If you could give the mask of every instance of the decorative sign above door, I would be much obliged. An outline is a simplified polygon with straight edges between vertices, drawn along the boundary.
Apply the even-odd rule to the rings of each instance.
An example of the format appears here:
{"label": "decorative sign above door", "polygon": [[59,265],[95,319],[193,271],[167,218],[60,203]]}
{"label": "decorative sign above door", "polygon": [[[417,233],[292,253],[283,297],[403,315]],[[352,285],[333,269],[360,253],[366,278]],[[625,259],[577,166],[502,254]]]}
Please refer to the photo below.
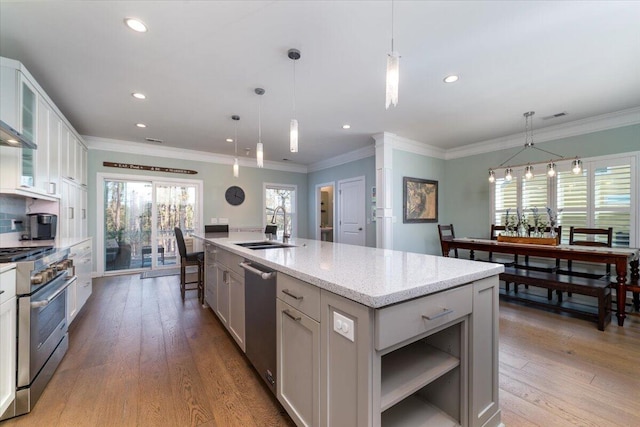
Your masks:
{"label": "decorative sign above door", "polygon": [[183,174],[197,174],[198,172],[194,170],[174,168],[170,168],[154,166],[141,165],[124,163],[112,162],[103,162],[103,166],[108,167],[122,168],[126,169],[141,170],[160,172],[174,173]]}

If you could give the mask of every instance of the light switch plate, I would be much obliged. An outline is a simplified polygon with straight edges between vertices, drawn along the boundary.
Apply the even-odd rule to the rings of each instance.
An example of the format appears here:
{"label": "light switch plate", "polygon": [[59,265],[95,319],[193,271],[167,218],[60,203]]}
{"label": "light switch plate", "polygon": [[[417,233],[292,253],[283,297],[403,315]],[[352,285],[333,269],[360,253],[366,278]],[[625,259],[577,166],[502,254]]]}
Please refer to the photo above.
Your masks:
{"label": "light switch plate", "polygon": [[229,224],[229,219],[227,218],[218,218],[219,222],[219,224]]}
{"label": "light switch plate", "polygon": [[212,217],[211,219],[210,217],[210,224],[218,224],[218,218],[216,218]]}
{"label": "light switch plate", "polygon": [[340,314],[341,313],[334,312],[333,320],[334,326],[334,331],[338,333],[353,342],[355,341],[354,336],[354,321],[345,316]]}

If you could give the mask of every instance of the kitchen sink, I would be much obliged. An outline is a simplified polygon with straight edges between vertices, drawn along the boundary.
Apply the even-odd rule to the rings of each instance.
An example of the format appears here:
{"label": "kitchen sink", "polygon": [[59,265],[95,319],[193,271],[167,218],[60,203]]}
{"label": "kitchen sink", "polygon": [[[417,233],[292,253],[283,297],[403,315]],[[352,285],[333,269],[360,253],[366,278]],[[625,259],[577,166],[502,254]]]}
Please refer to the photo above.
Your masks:
{"label": "kitchen sink", "polygon": [[284,244],[280,242],[274,241],[262,241],[258,242],[254,242],[236,243],[236,245],[247,248],[253,250],[270,249],[295,247],[294,245]]}

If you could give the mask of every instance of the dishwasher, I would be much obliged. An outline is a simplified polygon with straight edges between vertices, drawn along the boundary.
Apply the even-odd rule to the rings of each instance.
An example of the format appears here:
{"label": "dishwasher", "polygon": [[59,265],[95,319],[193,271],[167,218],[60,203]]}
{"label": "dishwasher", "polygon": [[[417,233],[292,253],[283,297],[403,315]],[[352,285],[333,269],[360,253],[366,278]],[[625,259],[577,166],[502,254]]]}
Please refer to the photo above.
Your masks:
{"label": "dishwasher", "polygon": [[276,271],[250,261],[246,260],[239,265],[245,270],[245,341],[246,355],[274,395],[276,391],[276,376],[277,372],[276,349]]}

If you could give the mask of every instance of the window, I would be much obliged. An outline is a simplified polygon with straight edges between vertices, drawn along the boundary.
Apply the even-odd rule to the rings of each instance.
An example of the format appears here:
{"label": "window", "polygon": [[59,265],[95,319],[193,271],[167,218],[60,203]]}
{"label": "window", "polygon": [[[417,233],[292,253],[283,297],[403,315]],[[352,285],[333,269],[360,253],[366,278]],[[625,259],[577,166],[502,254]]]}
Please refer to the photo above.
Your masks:
{"label": "window", "polygon": [[503,224],[506,210],[514,212],[517,207],[526,212],[535,207],[542,210],[549,206],[557,215],[559,224],[563,227],[562,242],[568,242],[570,227],[614,228],[613,245],[623,247],[636,246],[634,235],[636,228],[637,214],[633,208],[638,205],[635,177],[637,155],[629,155],[622,157],[611,156],[583,160],[583,169],[581,175],[574,175],[570,170],[570,160],[558,163],[558,175],[550,179],[541,172],[531,180],[525,180],[522,175],[514,174],[512,182],[497,178],[491,192],[492,218],[496,224]]}
{"label": "window", "polygon": [[278,227],[278,238],[283,235],[284,225],[284,216],[281,209],[276,212],[277,207],[282,207],[285,209],[287,218],[286,231],[290,236],[296,235],[297,224],[296,193],[297,189],[296,186],[275,184],[265,184],[265,199],[265,225],[272,224],[272,218]]}

